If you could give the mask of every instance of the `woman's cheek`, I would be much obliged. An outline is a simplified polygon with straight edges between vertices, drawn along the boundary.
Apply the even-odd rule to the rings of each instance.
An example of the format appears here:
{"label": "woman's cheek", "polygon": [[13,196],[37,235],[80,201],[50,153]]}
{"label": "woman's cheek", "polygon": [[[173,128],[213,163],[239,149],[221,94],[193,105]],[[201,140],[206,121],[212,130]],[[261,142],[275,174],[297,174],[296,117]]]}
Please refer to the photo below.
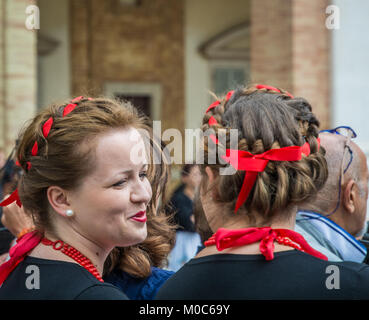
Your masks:
{"label": "woman's cheek", "polygon": [[150,196],[150,200],[151,202],[152,194],[152,188],[150,183],[148,179],[147,182],[147,190]]}

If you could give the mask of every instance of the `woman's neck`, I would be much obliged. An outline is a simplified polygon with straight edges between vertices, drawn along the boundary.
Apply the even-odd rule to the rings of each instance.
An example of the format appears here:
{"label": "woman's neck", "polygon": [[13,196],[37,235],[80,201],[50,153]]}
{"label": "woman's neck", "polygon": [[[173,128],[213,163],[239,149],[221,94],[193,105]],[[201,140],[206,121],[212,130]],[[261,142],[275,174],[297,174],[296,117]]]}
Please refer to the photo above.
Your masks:
{"label": "woman's neck", "polygon": [[[232,229],[237,229],[259,227],[270,227],[273,229],[285,229],[294,230],[295,226],[296,209],[292,208],[284,212],[286,217],[290,217],[287,219],[281,219],[272,221],[268,224],[257,221],[254,223],[247,222],[244,215],[237,213],[231,218],[225,221],[212,225],[212,229],[215,233],[219,228]],[[216,254],[260,254],[260,242],[256,242],[244,246],[238,247],[233,247],[220,251],[217,250],[216,246],[212,246],[204,248],[196,257],[199,257]],[[293,250],[293,248],[275,243],[274,244],[274,252],[279,252]],[[282,216],[277,214],[276,214],[276,216]]]}
{"label": "woman's neck", "polygon": [[249,223],[242,221],[242,219],[233,219],[230,221],[225,222],[221,228],[232,229],[250,228],[261,227],[270,227],[273,229],[288,229],[293,230],[295,227],[295,219],[272,221],[269,223]]}
{"label": "woman's neck", "polygon": [[[102,277],[103,271],[104,263],[108,255],[113,248],[106,249],[102,248],[96,244],[92,241],[83,236],[80,233],[73,231],[67,234],[65,232],[59,233],[54,234],[49,232],[45,232],[44,237],[52,241],[60,240],[75,248],[77,250],[83,255],[90,260],[92,264],[96,267]],[[56,250],[51,246],[47,246],[40,243],[36,248],[31,251],[29,255],[33,257],[70,262],[77,263],[74,259],[64,254],[60,250]]]}
{"label": "woman's neck", "polygon": [[[226,216],[229,217],[224,219],[222,218],[216,219],[212,219],[211,228],[214,232],[220,228],[232,229],[236,229],[258,227],[270,227],[274,229],[289,229],[294,230],[295,226],[296,213],[296,209],[292,207],[292,209],[284,211],[283,215],[279,213],[274,214],[277,217],[282,217],[284,218],[274,219],[267,222],[260,219],[256,219],[255,221],[247,219],[247,214],[239,212],[235,213],[231,213]],[[261,215],[256,213],[252,215],[255,217],[261,216]],[[218,212],[224,212],[223,210]]]}

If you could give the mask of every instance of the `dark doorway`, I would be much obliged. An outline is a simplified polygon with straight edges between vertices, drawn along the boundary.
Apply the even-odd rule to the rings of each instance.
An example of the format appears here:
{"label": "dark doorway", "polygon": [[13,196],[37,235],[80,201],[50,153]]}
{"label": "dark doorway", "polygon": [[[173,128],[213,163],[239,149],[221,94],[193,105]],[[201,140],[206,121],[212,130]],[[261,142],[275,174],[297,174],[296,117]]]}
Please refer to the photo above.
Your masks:
{"label": "dark doorway", "polygon": [[151,97],[147,95],[143,95],[137,96],[139,95],[133,95],[115,94],[116,98],[123,101],[127,101],[131,102],[133,106],[137,108],[141,113],[147,116],[151,119]]}

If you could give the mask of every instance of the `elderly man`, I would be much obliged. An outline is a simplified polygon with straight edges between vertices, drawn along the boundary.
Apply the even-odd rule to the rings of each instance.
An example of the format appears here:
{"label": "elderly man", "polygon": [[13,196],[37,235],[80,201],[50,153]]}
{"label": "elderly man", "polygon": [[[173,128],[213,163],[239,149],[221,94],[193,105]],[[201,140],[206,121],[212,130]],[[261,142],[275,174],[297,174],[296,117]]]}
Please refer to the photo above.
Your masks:
{"label": "elderly man", "polygon": [[310,245],[323,253],[332,261],[348,261],[363,262],[367,253],[365,246],[357,240],[366,232],[366,217],[368,194],[368,182],[369,176],[366,157],[362,150],[350,139],[357,136],[353,130],[347,127],[340,127],[320,134],[321,145],[325,148],[329,174],[328,180],[323,188],[317,195],[300,205],[296,220],[295,230],[303,235]]}

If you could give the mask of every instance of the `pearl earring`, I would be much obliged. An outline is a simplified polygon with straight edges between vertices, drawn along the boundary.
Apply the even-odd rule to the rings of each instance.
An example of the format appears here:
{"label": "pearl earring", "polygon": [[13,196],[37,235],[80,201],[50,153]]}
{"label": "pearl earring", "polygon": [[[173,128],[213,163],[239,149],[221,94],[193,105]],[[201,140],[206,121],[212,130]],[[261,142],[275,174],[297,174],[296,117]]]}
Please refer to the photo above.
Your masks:
{"label": "pearl earring", "polygon": [[66,209],[66,214],[69,218],[70,217],[74,215],[74,211],[72,209],[68,209],[67,211]]}

